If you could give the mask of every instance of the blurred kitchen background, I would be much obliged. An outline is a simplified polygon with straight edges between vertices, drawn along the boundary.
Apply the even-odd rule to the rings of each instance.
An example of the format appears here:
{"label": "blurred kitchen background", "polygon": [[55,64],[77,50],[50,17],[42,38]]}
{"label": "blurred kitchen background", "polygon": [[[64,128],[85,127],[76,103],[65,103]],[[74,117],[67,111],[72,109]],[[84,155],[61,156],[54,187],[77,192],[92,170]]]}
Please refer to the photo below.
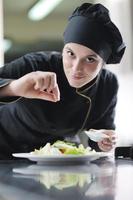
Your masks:
{"label": "blurred kitchen background", "polygon": [[[116,124],[116,128],[118,135],[118,146],[122,145],[126,145],[133,144],[133,11],[133,0],[102,0],[98,1],[94,0],[91,1],[87,0],[57,0],[57,5],[54,5],[56,0],[0,0],[0,42],[1,46],[0,51],[0,66],[8,62],[25,54],[26,53],[35,51],[54,50],[61,51],[63,46],[62,39],[62,34],[66,25],[68,16],[70,15],[74,8],[81,4],[85,2],[92,3],[101,3],[105,5],[110,10],[112,19],[120,29],[127,47],[126,52],[122,61],[121,64],[108,66],[107,67],[115,73],[117,74],[120,86],[118,96],[118,102],[116,110],[116,116],[115,120]],[[44,16],[45,12],[46,5],[44,9],[41,4],[37,13],[29,13],[33,7],[37,5],[39,2],[43,3],[45,2],[52,6],[51,11]],[[41,8],[43,12],[41,14]],[[33,16],[30,14],[34,14]]]}

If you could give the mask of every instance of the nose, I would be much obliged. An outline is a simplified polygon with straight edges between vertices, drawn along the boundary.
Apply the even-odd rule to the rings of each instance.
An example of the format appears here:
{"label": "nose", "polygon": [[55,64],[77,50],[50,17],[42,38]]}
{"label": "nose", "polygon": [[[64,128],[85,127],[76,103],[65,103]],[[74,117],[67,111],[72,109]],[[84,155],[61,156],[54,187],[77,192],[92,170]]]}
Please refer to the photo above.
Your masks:
{"label": "nose", "polygon": [[72,68],[73,72],[81,72],[82,70],[82,66],[80,60],[77,59],[73,61]]}

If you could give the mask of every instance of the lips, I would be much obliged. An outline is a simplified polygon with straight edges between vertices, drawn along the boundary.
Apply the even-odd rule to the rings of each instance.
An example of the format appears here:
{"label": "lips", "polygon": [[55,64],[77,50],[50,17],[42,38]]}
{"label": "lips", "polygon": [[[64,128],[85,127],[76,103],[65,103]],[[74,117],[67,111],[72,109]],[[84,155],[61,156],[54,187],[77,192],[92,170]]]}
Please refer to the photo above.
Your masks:
{"label": "lips", "polygon": [[78,80],[84,78],[84,76],[78,75],[72,75],[72,77],[71,75],[72,79]]}

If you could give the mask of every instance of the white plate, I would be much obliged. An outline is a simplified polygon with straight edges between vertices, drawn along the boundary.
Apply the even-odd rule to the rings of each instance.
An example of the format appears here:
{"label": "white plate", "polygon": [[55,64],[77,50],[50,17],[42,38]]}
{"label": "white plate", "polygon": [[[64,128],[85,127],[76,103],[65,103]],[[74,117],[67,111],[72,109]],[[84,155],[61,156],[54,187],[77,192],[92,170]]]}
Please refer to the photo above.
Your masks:
{"label": "white plate", "polygon": [[111,155],[109,153],[101,152],[93,152],[95,153],[91,153],[88,155],[58,155],[45,156],[43,155],[34,155],[30,153],[15,153],[11,154],[15,157],[20,158],[26,158],[32,161],[35,161],[39,163],[50,164],[69,164],[84,163],[92,161],[98,159],[102,157],[107,157]]}

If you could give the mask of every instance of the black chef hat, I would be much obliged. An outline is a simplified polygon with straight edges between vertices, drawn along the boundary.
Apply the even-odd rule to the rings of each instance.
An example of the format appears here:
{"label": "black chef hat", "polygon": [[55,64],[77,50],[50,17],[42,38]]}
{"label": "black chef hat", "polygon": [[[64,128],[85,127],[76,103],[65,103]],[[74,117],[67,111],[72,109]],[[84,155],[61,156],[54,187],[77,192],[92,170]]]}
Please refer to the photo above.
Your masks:
{"label": "black chef hat", "polygon": [[64,43],[77,43],[85,46],[91,49],[101,56],[106,63],[108,64],[112,64],[119,63],[121,60],[125,50],[125,45],[122,38],[121,34],[119,30],[116,26],[111,20],[110,18],[108,9],[106,8],[101,4],[95,4],[85,3],[80,6],[80,7],[76,8],[72,14],[69,18],[69,21],[67,26],[64,32]]}

